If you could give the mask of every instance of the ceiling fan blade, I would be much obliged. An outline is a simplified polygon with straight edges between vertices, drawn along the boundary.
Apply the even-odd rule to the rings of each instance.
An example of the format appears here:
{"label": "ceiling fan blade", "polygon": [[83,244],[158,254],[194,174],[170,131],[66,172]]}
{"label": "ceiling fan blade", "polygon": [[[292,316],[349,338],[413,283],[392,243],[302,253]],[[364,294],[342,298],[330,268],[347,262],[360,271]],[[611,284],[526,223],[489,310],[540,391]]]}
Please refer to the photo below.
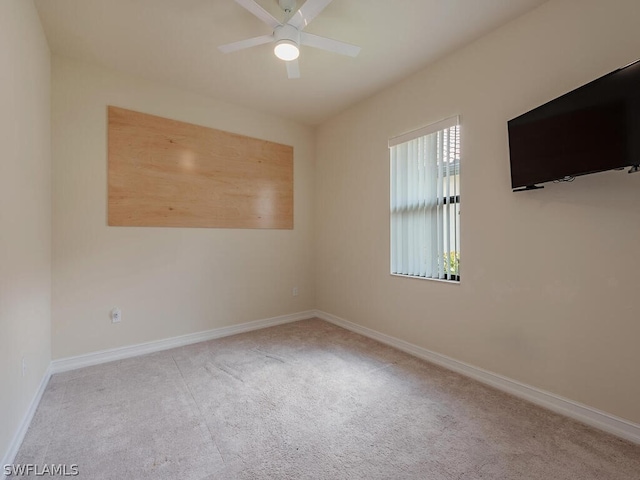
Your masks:
{"label": "ceiling fan blade", "polygon": [[300,38],[301,44],[321,49],[348,56],[355,57],[359,54],[361,48],[357,46],[338,41],[328,38],[319,36],[305,32],[300,32]]}
{"label": "ceiling fan blade", "polygon": [[291,18],[287,23],[302,31],[322,10],[323,10],[333,1],[331,0],[307,0],[302,6]]}
{"label": "ceiling fan blade", "polygon": [[290,79],[295,79],[300,78],[300,74],[298,58],[294,60],[286,62],[288,77]]}
{"label": "ceiling fan blade", "polygon": [[262,35],[264,36],[255,37],[219,46],[218,47],[219,50],[226,54],[240,50],[256,46],[272,42],[274,39],[273,35]]}
{"label": "ceiling fan blade", "polygon": [[265,23],[269,25],[273,29],[282,24],[280,22],[262,7],[253,0],[234,0],[239,4]]}

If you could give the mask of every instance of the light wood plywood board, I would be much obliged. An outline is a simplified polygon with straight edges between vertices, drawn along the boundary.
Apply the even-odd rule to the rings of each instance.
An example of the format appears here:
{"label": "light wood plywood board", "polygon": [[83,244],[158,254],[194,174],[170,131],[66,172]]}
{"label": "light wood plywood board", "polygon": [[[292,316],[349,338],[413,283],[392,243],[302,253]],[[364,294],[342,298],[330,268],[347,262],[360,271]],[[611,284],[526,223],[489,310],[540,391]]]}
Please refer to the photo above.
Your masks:
{"label": "light wood plywood board", "polygon": [[275,229],[293,229],[293,147],[115,107],[108,106],[108,225],[115,226],[201,227]]}

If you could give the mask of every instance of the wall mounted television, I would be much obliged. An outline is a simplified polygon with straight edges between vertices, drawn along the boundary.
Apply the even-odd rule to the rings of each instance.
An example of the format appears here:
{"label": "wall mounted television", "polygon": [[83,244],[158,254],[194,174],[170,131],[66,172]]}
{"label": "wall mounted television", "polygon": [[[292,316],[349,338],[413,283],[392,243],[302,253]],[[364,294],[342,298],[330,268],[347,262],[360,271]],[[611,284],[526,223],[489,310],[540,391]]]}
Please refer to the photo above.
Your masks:
{"label": "wall mounted television", "polygon": [[536,184],[554,181],[569,181],[580,175],[630,167],[629,174],[639,170],[640,158],[640,60],[608,74],[509,121],[508,128],[512,187],[514,191],[530,190],[542,188]]}

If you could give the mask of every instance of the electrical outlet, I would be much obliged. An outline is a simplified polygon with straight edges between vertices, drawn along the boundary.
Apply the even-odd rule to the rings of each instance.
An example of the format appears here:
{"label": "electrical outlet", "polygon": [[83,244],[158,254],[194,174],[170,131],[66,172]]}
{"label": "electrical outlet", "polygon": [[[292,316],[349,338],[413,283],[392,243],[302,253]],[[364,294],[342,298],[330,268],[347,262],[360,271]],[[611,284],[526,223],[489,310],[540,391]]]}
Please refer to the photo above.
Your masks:
{"label": "electrical outlet", "polygon": [[292,292],[292,296],[294,296],[294,297],[299,295],[299,291],[298,287],[293,287]]}
{"label": "electrical outlet", "polygon": [[23,355],[22,360],[22,376],[23,378],[26,376],[27,366],[26,359]]}
{"label": "electrical outlet", "polygon": [[111,311],[111,317],[112,323],[117,323],[121,322],[122,317],[122,313],[120,309],[116,307],[114,307]]}

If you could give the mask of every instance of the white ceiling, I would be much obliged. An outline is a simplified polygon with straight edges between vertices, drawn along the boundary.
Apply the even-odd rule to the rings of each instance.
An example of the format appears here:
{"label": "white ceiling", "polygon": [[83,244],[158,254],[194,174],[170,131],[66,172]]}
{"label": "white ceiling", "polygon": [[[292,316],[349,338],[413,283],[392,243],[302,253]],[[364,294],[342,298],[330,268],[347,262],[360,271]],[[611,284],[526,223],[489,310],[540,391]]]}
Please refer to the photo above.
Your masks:
{"label": "white ceiling", "polygon": [[[546,0],[335,0],[307,27],[306,31],[361,46],[362,50],[358,58],[350,58],[303,46],[299,60],[302,78],[289,81],[284,63],[272,54],[272,45],[264,45],[226,55],[217,50],[218,45],[270,33],[270,28],[232,0],[35,0],[52,51],[57,54],[108,67],[312,125],[320,123],[332,115],[411,74],[455,49],[543,3]],[[281,21],[284,15],[275,0],[256,0],[260,5]]]}

